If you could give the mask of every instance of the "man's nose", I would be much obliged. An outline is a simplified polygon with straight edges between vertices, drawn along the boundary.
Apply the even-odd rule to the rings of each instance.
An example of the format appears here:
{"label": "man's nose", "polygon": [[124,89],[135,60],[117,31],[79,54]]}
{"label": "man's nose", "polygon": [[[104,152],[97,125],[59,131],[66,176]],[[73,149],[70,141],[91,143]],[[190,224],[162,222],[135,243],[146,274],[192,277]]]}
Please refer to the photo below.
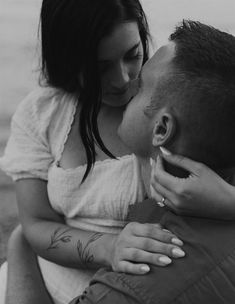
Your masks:
{"label": "man's nose", "polygon": [[128,66],[124,64],[118,64],[114,72],[113,78],[111,82],[112,87],[118,90],[118,89],[122,89],[126,87],[130,80],[129,71],[129,70]]}

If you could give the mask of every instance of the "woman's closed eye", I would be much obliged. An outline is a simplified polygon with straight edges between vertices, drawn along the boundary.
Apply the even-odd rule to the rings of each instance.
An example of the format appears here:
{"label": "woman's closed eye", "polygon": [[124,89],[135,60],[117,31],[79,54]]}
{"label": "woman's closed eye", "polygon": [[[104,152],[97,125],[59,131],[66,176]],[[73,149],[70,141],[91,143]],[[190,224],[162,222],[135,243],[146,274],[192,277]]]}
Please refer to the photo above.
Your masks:
{"label": "woman's closed eye", "polygon": [[127,61],[138,60],[142,59],[143,58],[143,54],[140,52],[135,53],[137,54],[126,55],[124,59]]}
{"label": "woman's closed eye", "polygon": [[138,43],[131,48],[131,49],[127,51],[124,57],[124,60],[128,61],[137,60],[143,59],[143,51],[141,51],[141,47],[142,45],[140,41],[139,43]]}

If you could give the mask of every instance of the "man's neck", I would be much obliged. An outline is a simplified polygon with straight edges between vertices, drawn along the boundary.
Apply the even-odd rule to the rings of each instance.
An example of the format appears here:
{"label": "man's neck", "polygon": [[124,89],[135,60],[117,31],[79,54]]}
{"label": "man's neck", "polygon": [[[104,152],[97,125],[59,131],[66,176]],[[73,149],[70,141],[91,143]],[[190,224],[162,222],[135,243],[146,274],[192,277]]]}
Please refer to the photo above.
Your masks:
{"label": "man's neck", "polygon": [[150,186],[151,170],[150,159],[148,158],[144,158],[138,157],[139,165],[140,163],[140,168],[142,179],[144,183],[146,194],[147,192],[148,197],[150,197]]}

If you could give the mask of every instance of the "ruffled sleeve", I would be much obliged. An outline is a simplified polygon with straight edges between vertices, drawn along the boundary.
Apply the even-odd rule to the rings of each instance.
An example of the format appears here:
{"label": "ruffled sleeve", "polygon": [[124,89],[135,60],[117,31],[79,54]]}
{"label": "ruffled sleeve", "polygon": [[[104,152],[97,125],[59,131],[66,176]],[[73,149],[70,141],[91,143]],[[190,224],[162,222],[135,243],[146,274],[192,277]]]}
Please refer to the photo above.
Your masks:
{"label": "ruffled sleeve", "polygon": [[0,158],[0,168],[15,181],[19,179],[28,178],[39,178],[47,181],[48,169],[54,158],[51,152],[48,140],[48,129],[50,125],[52,116],[55,111],[55,104],[53,101],[53,95],[51,91],[40,89],[30,94],[19,106],[16,112],[13,116],[11,124],[11,133],[2,158]]}

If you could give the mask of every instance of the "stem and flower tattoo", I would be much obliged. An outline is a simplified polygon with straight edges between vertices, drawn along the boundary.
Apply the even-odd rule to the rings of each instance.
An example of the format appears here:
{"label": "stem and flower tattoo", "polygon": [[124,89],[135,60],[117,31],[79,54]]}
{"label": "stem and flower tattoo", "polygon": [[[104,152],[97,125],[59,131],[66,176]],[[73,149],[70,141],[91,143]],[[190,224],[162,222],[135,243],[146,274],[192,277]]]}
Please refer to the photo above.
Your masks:
{"label": "stem and flower tattoo", "polygon": [[49,247],[48,246],[47,250],[56,249],[58,248],[60,243],[67,243],[71,242],[71,240],[72,236],[67,233],[72,229],[69,228],[63,231],[62,228],[57,228],[54,232],[52,236],[51,237],[51,241]]}
{"label": "stem and flower tattoo", "polygon": [[[76,245],[76,248],[79,260],[79,264],[84,268],[90,268],[91,265],[94,261],[94,256],[90,251],[89,245],[99,239],[104,234],[96,232],[98,233],[93,233],[88,239],[88,240],[84,245],[83,243],[79,238]],[[64,230],[63,228],[59,227],[54,232],[51,237],[51,240],[49,245],[47,249],[48,251],[51,250],[57,249],[61,243],[70,243],[72,239],[72,235],[68,233],[72,230],[69,228]]]}

